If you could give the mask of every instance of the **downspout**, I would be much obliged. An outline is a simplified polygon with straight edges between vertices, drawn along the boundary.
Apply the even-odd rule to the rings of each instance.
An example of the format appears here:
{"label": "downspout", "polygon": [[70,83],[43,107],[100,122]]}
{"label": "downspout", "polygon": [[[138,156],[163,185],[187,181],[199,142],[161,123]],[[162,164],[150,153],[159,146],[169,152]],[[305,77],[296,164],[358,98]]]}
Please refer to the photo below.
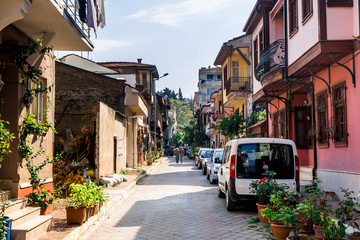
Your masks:
{"label": "downspout", "polygon": [[[288,23],[287,18],[288,20],[287,4],[287,0],[284,0],[283,7],[283,12],[284,30],[285,60],[284,58],[285,65],[284,72],[284,76],[286,81],[289,81],[288,74]],[[313,179],[316,178],[317,164],[317,159],[316,136],[314,133],[313,140],[313,153],[314,165],[312,171]],[[315,109],[315,101],[314,86],[312,82],[312,90],[310,95],[312,104],[312,120],[313,130],[317,129],[316,128]]]}

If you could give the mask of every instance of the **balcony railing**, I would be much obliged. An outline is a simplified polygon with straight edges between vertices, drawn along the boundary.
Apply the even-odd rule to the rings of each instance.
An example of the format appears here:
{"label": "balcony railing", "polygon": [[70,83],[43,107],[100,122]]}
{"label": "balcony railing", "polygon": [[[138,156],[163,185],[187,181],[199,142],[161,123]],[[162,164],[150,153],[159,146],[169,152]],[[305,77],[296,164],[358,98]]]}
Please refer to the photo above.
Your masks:
{"label": "balcony railing", "polygon": [[249,91],[250,89],[250,77],[229,77],[225,85],[226,91],[226,95],[228,95],[232,92],[241,91]]}
{"label": "balcony railing", "polygon": [[82,34],[83,36],[89,40],[90,40],[90,28],[86,25],[88,24],[83,23],[80,19],[78,11],[76,4],[77,1],[75,0],[62,0],[63,2],[63,6],[65,13],[75,24],[75,25]]}
{"label": "balcony railing", "polygon": [[285,64],[285,52],[284,39],[279,39],[268,46],[261,52],[260,57],[260,61],[258,65],[255,70],[255,76],[258,81],[260,81],[267,75],[271,73],[280,69],[284,68]]}

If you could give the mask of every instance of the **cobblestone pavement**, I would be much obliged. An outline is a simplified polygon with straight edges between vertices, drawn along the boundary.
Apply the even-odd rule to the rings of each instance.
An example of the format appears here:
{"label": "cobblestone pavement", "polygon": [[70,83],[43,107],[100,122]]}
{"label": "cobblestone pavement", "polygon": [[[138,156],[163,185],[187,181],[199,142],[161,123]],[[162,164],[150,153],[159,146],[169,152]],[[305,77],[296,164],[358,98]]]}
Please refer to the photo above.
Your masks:
{"label": "cobblestone pavement", "polygon": [[175,164],[175,158],[168,158],[158,168],[130,193],[129,197],[113,207],[107,217],[99,221],[96,225],[82,240],[99,239],[103,240],[134,239],[268,239],[268,224],[256,223],[248,223],[258,215],[254,206],[243,206],[233,212],[228,212],[225,207],[225,200],[217,198],[217,185],[211,185],[206,178],[194,165],[194,161],[186,158],[183,164]]}

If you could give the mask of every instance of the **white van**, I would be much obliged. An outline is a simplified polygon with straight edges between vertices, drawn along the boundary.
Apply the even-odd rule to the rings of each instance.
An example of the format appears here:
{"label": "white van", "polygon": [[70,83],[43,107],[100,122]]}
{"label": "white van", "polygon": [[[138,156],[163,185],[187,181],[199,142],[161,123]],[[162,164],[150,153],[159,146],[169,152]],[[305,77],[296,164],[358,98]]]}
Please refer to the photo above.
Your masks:
{"label": "white van", "polygon": [[298,155],[295,143],[291,140],[275,138],[243,138],[229,141],[224,148],[223,160],[218,173],[218,196],[221,198],[226,197],[226,205],[228,212],[235,209],[236,203],[244,201],[250,201],[255,200],[255,196],[250,193],[249,184],[253,181],[266,177],[265,170],[271,170],[277,173],[275,177],[278,182],[287,184],[290,188],[290,190],[294,190],[298,189],[299,183],[299,164]]}

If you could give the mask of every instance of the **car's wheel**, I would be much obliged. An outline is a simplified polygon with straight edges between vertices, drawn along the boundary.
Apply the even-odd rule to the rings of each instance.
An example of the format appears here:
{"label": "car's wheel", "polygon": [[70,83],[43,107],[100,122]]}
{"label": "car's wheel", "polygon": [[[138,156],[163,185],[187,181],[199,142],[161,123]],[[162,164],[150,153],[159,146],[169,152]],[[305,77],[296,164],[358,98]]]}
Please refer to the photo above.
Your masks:
{"label": "car's wheel", "polygon": [[201,166],[198,162],[198,169],[201,169]]}
{"label": "car's wheel", "polygon": [[207,176],[208,181],[210,177],[208,173]]}
{"label": "car's wheel", "polygon": [[215,182],[211,173],[210,172],[209,180],[210,184],[214,184]]}
{"label": "car's wheel", "polygon": [[206,175],[206,171],[207,173],[206,168],[202,168],[202,174],[205,175]]}
{"label": "car's wheel", "polygon": [[230,197],[229,188],[226,193],[226,207],[227,211],[234,211],[236,206],[235,202],[232,201]]}
{"label": "car's wheel", "polygon": [[225,196],[225,195],[221,190],[219,186],[218,187],[218,197],[220,198],[224,198]]}

